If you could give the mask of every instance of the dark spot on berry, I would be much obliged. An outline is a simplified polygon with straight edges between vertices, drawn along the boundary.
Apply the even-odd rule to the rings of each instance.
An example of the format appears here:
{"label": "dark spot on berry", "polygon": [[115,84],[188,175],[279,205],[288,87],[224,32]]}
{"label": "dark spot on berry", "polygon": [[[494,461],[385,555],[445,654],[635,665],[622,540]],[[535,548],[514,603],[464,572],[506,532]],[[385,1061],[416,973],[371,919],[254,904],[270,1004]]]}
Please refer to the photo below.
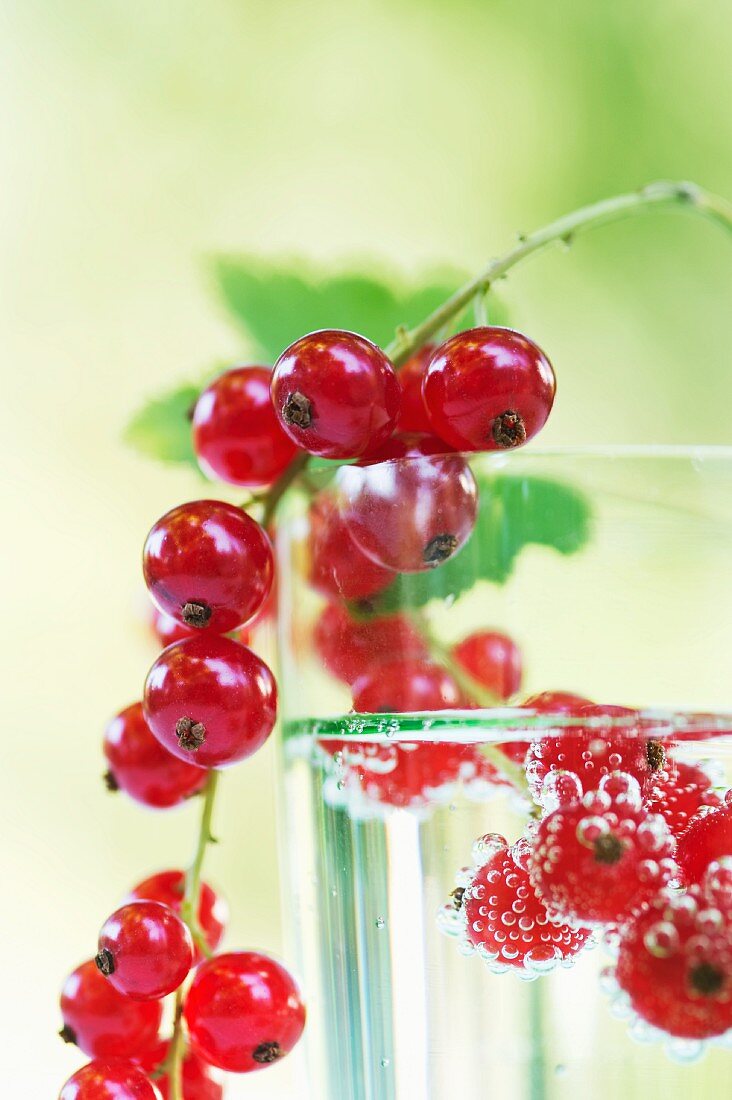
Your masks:
{"label": "dark spot on berry", "polygon": [[352,608],[357,615],[368,616],[373,614],[376,609],[376,605],[372,599],[362,598],[352,602]]}
{"label": "dark spot on berry", "polygon": [[665,767],[666,761],[666,753],[663,745],[659,740],[651,739],[646,742],[646,758],[649,766],[652,772],[656,772],[661,770]]}
{"label": "dark spot on berry", "polygon": [[702,962],[693,967],[689,974],[689,981],[693,990],[702,995],[713,995],[719,992],[723,987],[725,979],[724,972],[714,965],[707,962]]}
{"label": "dark spot on berry", "polygon": [[190,752],[194,752],[204,744],[206,739],[206,730],[204,725],[185,715],[177,721],[175,729],[177,739],[180,747]]}
{"label": "dark spot on berry", "polygon": [[185,416],[187,421],[192,422],[193,420],[196,406],[198,402],[198,398],[192,402],[186,411]]}
{"label": "dark spot on berry", "polygon": [[621,858],[625,847],[622,841],[612,833],[606,833],[595,840],[593,844],[593,849],[595,860],[601,864],[612,865],[618,862]]}
{"label": "dark spot on berry", "polygon": [[253,1051],[252,1056],[255,1062],[262,1065],[270,1064],[280,1059],[284,1054],[284,1052],[278,1043],[274,1042],[264,1042],[258,1045]]}
{"label": "dark spot on berry", "polygon": [[465,892],[465,888],[461,887],[457,887],[452,891],[450,895],[454,909],[459,911],[462,906]]}
{"label": "dark spot on berry", "polygon": [[72,1028],[65,1024],[58,1033],[64,1043],[76,1045],[77,1043],[77,1037]]}
{"label": "dark spot on berry", "polygon": [[108,791],[114,793],[119,791],[120,787],[114,775],[111,770],[107,770],[102,777],[105,786]]}
{"label": "dark spot on berry", "polygon": [[373,713],[390,714],[396,713],[399,710],[389,703],[385,703]]}
{"label": "dark spot on berry", "polygon": [[509,409],[494,419],[491,430],[493,439],[500,448],[508,449],[519,446],[526,441],[526,431],[523,419],[517,411]]}
{"label": "dark spot on berry", "polygon": [[197,629],[204,628],[208,625],[212,615],[212,608],[206,603],[202,601],[191,600],[186,602],[182,608],[182,617],[186,625]]}
{"label": "dark spot on berry", "polygon": [[455,535],[447,533],[434,536],[423,550],[423,561],[428,565],[432,567],[438,566],[452,556],[457,548],[458,541]]}
{"label": "dark spot on berry", "polygon": [[105,976],[109,976],[115,972],[115,964],[113,955],[107,948],[103,948],[95,957],[94,961],[99,971]]}
{"label": "dark spot on berry", "polygon": [[282,415],[285,423],[304,429],[310,428],[313,420],[313,410],[311,402],[300,392],[296,391],[288,396],[282,408]]}

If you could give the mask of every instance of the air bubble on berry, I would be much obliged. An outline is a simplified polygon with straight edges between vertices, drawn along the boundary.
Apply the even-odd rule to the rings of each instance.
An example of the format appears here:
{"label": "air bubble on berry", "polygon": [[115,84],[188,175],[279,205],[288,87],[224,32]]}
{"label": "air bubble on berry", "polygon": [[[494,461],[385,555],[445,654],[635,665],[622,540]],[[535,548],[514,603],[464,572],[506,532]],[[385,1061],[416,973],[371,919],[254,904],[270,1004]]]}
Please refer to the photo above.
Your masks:
{"label": "air bubble on berry", "polygon": [[668,844],[668,828],[664,819],[661,815],[652,814],[636,828],[636,838],[639,845],[645,852],[660,852],[666,849]]}
{"label": "air bubble on berry", "polygon": [[452,902],[448,902],[441,906],[437,913],[436,920],[438,929],[444,934],[451,937],[459,936],[462,928],[462,919],[460,911],[456,909]]}
{"label": "air bubble on berry", "polygon": [[487,863],[496,855],[501,851],[508,848],[508,842],[505,837],[500,834],[494,833],[489,833],[477,839],[472,846],[472,857],[476,866],[480,867]]}
{"label": "air bubble on berry", "polygon": [[608,795],[616,804],[629,806],[638,810],[642,805],[642,798],[640,785],[634,777],[624,771],[614,771],[610,774],[602,777],[599,786],[599,790]]}
{"label": "air bubble on berry", "polygon": [[537,946],[531,949],[525,956],[524,961],[524,965],[527,970],[538,975],[551,972],[555,967],[560,955],[559,951],[555,946],[547,944],[543,946]]}
{"label": "air bubble on berry", "polygon": [[572,772],[558,770],[549,772],[546,776],[541,789],[540,802],[543,808],[548,812],[581,800],[582,794],[582,786],[578,776]]}
{"label": "air bubble on berry", "polygon": [[659,921],[646,930],[643,941],[646,948],[655,958],[667,958],[675,954],[679,948],[679,937],[675,926],[669,921]]}
{"label": "air bubble on berry", "polygon": [[719,904],[728,906],[732,904],[732,857],[726,856],[709,864],[701,884],[706,894]]}
{"label": "air bubble on berry", "polygon": [[584,817],[577,823],[576,834],[577,838],[585,847],[592,848],[602,838],[609,836],[610,832],[610,826],[608,822],[605,818],[598,816]]}
{"label": "air bubble on berry", "polygon": [[706,1045],[703,1041],[673,1037],[665,1043],[664,1048],[667,1055],[670,1059],[680,1064],[687,1065],[692,1064],[700,1059],[705,1052]]}
{"label": "air bubble on berry", "polygon": [[660,1038],[664,1037],[664,1033],[640,1017],[636,1017],[629,1026],[628,1033],[634,1041],[645,1045],[657,1042]]}

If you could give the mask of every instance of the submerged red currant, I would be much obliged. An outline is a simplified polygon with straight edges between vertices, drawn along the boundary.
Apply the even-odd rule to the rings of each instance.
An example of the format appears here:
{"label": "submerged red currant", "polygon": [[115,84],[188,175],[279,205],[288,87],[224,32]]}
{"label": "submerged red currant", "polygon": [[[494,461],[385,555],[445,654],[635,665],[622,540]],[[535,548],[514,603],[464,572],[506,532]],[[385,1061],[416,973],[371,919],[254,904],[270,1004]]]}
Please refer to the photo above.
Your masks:
{"label": "submerged red currant", "polygon": [[232,484],[256,488],[271,484],[285,470],[297,452],[291,440],[282,430],[275,414],[270,395],[271,371],[263,366],[242,366],[226,371],[204,390],[197,401],[193,415],[193,443],[201,468],[210,476]]}
{"label": "submerged red currant", "polygon": [[336,604],[329,604],[321,614],[315,626],[314,639],[315,646],[329,672],[350,685],[374,664],[405,658],[416,659],[427,657],[426,644],[408,618],[402,615],[394,615],[360,620],[352,618],[344,608]]}
{"label": "submerged red currant", "polygon": [[143,571],[149,592],[160,609],[190,627],[222,633],[236,629],[253,619],[264,603],[271,589],[274,569],[271,545],[265,531],[242,510],[224,502],[203,500],[178,506],[167,513],[154,525],[147,537],[143,554]]}
{"label": "submerged red currant", "polygon": [[400,388],[394,368],[381,350],[364,337],[340,330],[324,330],[304,336],[285,350],[274,367],[271,390],[275,411],[284,430],[297,445],[310,453],[333,459],[357,458],[374,451],[386,441],[395,427],[400,405]]}
{"label": "submerged red currant", "polygon": [[216,956],[203,963],[197,971],[186,998],[184,1012],[194,1050],[208,1063],[230,1072],[251,1072],[279,1060],[292,1050],[302,1034],[305,1022],[305,1009],[298,986],[287,970],[275,960],[261,953],[241,951]]}
{"label": "submerged red currant", "polygon": [[451,649],[453,657],[477,682],[486,687],[501,701],[505,701],[520,689],[522,676],[522,659],[520,650],[514,641],[505,634],[495,631],[478,631],[465,638]]}
{"label": "submerged red currant", "polygon": [[435,351],[424,378],[423,396],[433,431],[457,449],[482,451],[511,449],[528,441],[543,427],[552,408],[556,386],[554,372],[547,358],[538,346],[520,333],[504,328],[486,326],[462,332],[450,338]]}
{"label": "submerged red currant", "polygon": [[355,681],[352,688],[354,711],[362,713],[398,713],[453,709],[462,705],[463,701],[460,690],[454,680],[444,668],[427,660],[406,658],[373,666]]}
{"label": "submerged red currant", "polygon": [[309,513],[310,526],[308,548],[310,552],[310,566],[309,579],[312,586],[327,598],[358,601],[367,600],[386,589],[396,577],[393,572],[378,565],[367,556],[354,541],[335,501],[328,495],[312,503]]}
{"label": "submerged red currant", "polygon": [[134,901],[116,910],[107,920],[100,931],[98,952],[94,960],[98,969],[120,993],[139,1001],[157,1000],[176,990],[190,971],[193,961],[193,942],[189,931],[178,915],[165,905],[151,901]]}
{"label": "submerged red currant", "polygon": [[227,638],[214,636],[201,636],[177,643],[162,652],[148,674],[144,696],[145,716],[156,738],[175,756],[202,767],[219,768],[233,764],[250,756],[266,741],[275,724],[277,695],[274,679],[268,667],[249,649]]}

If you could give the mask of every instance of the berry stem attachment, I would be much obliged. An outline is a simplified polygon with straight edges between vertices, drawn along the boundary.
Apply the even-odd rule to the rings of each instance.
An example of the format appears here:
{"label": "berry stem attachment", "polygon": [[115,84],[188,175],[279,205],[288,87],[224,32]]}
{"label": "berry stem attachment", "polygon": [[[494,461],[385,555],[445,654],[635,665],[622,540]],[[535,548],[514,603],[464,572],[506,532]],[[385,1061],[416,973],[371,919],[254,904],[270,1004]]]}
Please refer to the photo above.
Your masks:
{"label": "berry stem attachment", "polygon": [[176,991],[174,1013],[174,1025],[168,1055],[164,1066],[164,1070],[168,1077],[170,1092],[170,1100],[184,1100],[182,1072],[186,1046],[183,1028],[183,986]]}
{"label": "berry stem attachment", "polygon": [[716,222],[732,233],[732,204],[691,182],[675,181],[655,181],[637,191],[619,195],[579,209],[554,221],[530,235],[519,239],[519,244],[502,256],[494,259],[476,276],[465,284],[414,329],[400,328],[392,342],[384,351],[395,366],[399,367],[418,350],[447,323],[467,307],[476,296],[484,296],[493,283],[527,257],[558,241],[570,243],[578,233],[642,212],[653,206],[665,205],[678,206]]}
{"label": "berry stem attachment", "polygon": [[189,927],[195,942],[200,950],[207,958],[212,954],[198,923],[197,912],[200,893],[202,869],[207,846],[215,841],[211,828],[212,817],[218,784],[219,774],[216,770],[211,770],[203,794],[203,805],[199,832],[194,857],[186,873],[184,896],[181,911],[182,918]]}
{"label": "berry stem attachment", "polygon": [[261,525],[266,529],[272,521],[278,505],[283,495],[307,465],[311,457],[308,453],[302,452],[293,459],[293,460],[271,487],[266,496],[261,519]]}

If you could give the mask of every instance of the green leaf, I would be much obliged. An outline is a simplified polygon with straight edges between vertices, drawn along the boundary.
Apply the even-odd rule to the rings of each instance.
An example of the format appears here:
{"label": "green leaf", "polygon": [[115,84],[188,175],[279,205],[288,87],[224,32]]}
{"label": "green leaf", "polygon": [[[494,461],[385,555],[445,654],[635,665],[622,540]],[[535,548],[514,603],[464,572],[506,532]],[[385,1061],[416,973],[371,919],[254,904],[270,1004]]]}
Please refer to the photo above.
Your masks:
{"label": "green leaf", "polygon": [[406,286],[396,281],[361,273],[342,273],[327,275],[254,257],[223,257],[214,262],[214,278],[227,309],[253,342],[258,353],[269,363],[274,362],[288,345],[304,334],[322,328],[339,328],[358,332],[382,346],[389,343],[400,325],[414,326],[440,305],[459,285],[462,277],[457,273],[443,273],[418,286]]}
{"label": "green leaf", "polygon": [[188,383],[149,402],[136,412],[128,424],[124,434],[125,441],[138,452],[146,456],[163,461],[188,463],[198,469],[191,439],[190,411],[198,397],[200,388]]}
{"label": "green leaf", "polygon": [[569,485],[542,478],[508,475],[478,476],[479,510],[476,525],[470,538],[460,552],[443,565],[426,573],[401,575],[387,590],[371,602],[374,611],[380,613],[423,606],[431,600],[453,598],[470,589],[480,579],[501,585],[506,583],[522,550],[531,544],[544,546],[564,555],[573,554],[582,548],[589,538],[591,523],[590,507],[585,497]]}

